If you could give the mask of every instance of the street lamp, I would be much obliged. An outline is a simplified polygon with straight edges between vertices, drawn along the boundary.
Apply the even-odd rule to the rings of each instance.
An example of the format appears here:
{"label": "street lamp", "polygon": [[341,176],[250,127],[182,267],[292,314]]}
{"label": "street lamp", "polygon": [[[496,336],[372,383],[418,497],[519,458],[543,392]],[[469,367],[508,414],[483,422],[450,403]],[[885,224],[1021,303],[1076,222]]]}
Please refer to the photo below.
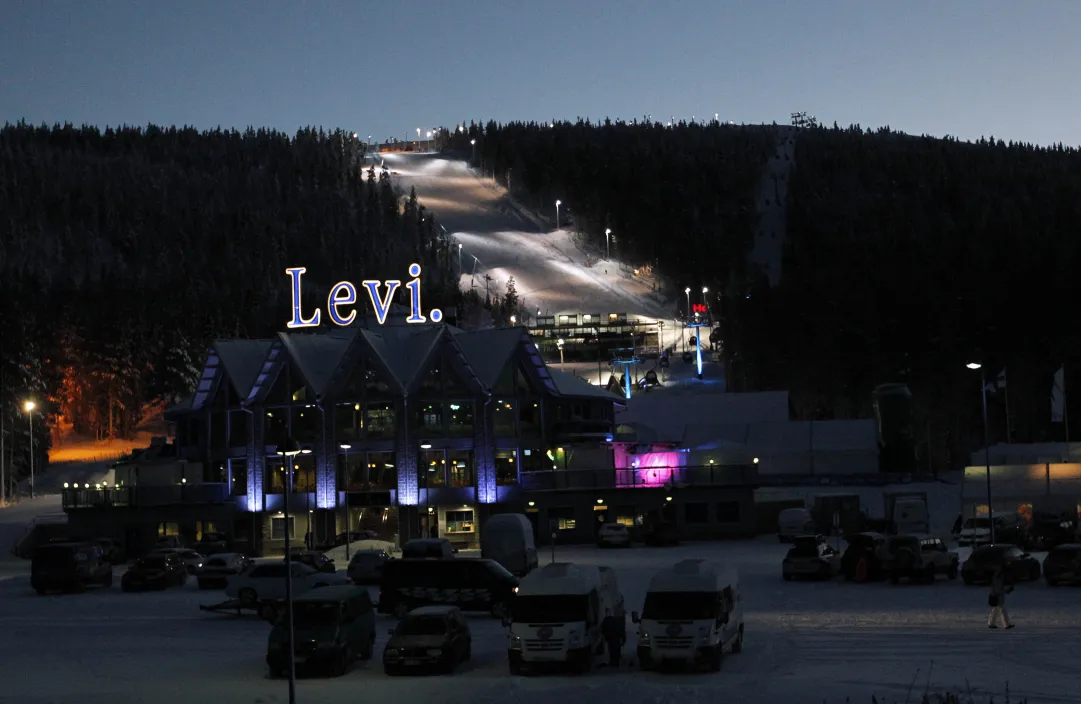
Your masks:
{"label": "street lamp", "polygon": [[603,376],[601,360],[602,349],[601,348],[600,332],[599,328],[593,328],[592,330],[597,338],[597,351],[598,355],[597,359],[598,369],[598,385],[603,387]]}
{"label": "street lamp", "polygon": [[981,363],[971,362],[966,364],[967,369],[980,371],[980,382],[982,406],[983,431],[985,450],[986,484],[989,531],[989,536],[991,544],[995,543],[994,515],[992,505],[992,489],[991,464],[989,446],[989,430],[987,406],[987,392],[985,374]]}
{"label": "street lamp", "polygon": [[285,485],[283,496],[283,512],[285,528],[285,535],[284,542],[286,570],[286,600],[289,664],[289,682],[288,686],[289,696],[289,704],[296,704],[295,689],[296,682],[295,665],[295,636],[293,612],[292,585],[292,568],[290,550],[290,531],[289,496],[292,490],[292,457],[303,453],[310,454],[311,450],[303,450],[294,438],[286,438],[284,442],[276,448],[276,454],[280,457],[286,470]]}
{"label": "street lamp", "polygon": [[607,227],[605,231],[606,237],[606,259],[610,260],[610,239],[611,229]]}
{"label": "street lamp", "polygon": [[556,229],[559,230],[559,208],[561,204],[561,200],[556,199],[555,203],[556,225]]}
{"label": "street lamp", "polygon": [[29,400],[24,403],[24,409],[27,415],[29,426],[30,456],[30,495],[32,499],[35,498],[34,453],[33,430],[33,419],[32,412],[36,407],[35,401]]}
{"label": "street lamp", "polygon": [[463,273],[462,268],[462,252],[463,244],[458,242],[458,246],[459,274],[459,279],[461,279]]}
{"label": "street lamp", "polygon": [[475,147],[476,141],[475,139],[471,139],[470,143],[472,147],[472,162],[475,163],[476,161],[476,152]]}
{"label": "street lamp", "polygon": [[564,351],[563,353],[565,340],[561,338],[557,340],[557,346],[559,351],[560,357],[561,371],[564,367]]}

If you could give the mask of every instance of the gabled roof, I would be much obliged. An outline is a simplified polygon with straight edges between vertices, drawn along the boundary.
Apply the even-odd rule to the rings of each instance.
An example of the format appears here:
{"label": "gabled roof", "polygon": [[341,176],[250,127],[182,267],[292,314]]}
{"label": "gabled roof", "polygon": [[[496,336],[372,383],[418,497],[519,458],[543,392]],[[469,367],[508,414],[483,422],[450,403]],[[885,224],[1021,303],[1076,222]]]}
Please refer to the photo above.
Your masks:
{"label": "gabled roof", "polygon": [[285,348],[314,392],[317,398],[322,398],[326,392],[329,381],[341,362],[344,355],[356,334],[355,330],[347,329],[324,334],[296,333],[280,333],[279,336]]}
{"label": "gabled roof", "polygon": [[592,385],[577,377],[556,369],[549,368],[549,372],[559,394],[567,397],[590,398],[604,399],[625,406],[625,400],[602,387]]}
{"label": "gabled roof", "polygon": [[500,375],[521,343],[523,332],[520,327],[465,332],[456,328],[451,329],[455,339],[467,361],[486,388],[491,389],[496,385]]}
{"label": "gabled roof", "polygon": [[437,349],[444,333],[444,327],[437,325],[424,326],[392,326],[376,330],[362,329],[360,333],[368,344],[372,352],[377,355],[398,385],[401,392],[407,393],[413,389],[419,381],[421,371]]}
{"label": "gabled roof", "polygon": [[239,397],[243,399],[247,397],[272,344],[272,340],[253,340],[238,339],[234,340],[218,340],[213,343],[213,348],[217,353],[234,389]]}

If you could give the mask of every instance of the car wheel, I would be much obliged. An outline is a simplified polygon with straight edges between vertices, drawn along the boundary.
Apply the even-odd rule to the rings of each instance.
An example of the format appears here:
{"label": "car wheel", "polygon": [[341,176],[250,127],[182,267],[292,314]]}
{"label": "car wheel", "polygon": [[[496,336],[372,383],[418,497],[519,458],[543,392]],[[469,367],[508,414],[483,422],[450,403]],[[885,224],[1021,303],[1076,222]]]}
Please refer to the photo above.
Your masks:
{"label": "car wheel", "polygon": [[466,643],[462,658],[463,662],[467,662],[467,661],[471,660],[471,641]]}
{"label": "car wheel", "polygon": [[954,563],[948,568],[947,575],[948,579],[952,580],[956,580],[958,576],[958,569],[956,563]]}
{"label": "car wheel", "polygon": [[744,631],[744,627],[741,625],[739,628],[736,640],[732,647],[732,653],[738,653],[742,652],[743,648]]}
{"label": "car wheel", "polygon": [[257,601],[257,594],[254,589],[248,588],[240,589],[239,596],[239,600],[242,605],[247,606],[254,606]]}
{"label": "car wheel", "polygon": [[374,631],[365,645],[361,648],[360,658],[366,661],[371,660],[374,654],[375,635]]}
{"label": "car wheel", "polygon": [[522,675],[523,671],[523,668],[520,662],[511,661],[509,664],[509,671],[511,675],[518,676]]}
{"label": "car wheel", "polygon": [[107,574],[102,582],[102,588],[110,588],[113,583],[113,575],[111,571]]}
{"label": "car wheel", "polygon": [[710,670],[713,672],[718,672],[722,669],[723,659],[723,647],[719,644],[710,655],[709,664]]}
{"label": "car wheel", "polygon": [[335,663],[334,672],[335,676],[344,676],[348,671],[353,658],[353,655],[350,647],[347,645],[340,650]]}

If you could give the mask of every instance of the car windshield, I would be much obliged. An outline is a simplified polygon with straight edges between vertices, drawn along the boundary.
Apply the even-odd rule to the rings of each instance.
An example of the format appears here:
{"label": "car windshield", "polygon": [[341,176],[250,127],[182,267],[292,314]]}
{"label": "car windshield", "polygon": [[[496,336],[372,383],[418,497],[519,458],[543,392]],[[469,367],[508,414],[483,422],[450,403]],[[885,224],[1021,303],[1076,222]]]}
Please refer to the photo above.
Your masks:
{"label": "car windshield", "polygon": [[417,616],[407,618],[400,624],[396,630],[395,634],[402,636],[441,635],[447,633],[447,626],[444,618],[437,616]]}
{"label": "car windshield", "polygon": [[308,627],[336,623],[341,612],[341,606],[339,602],[327,601],[316,601],[312,602],[296,601],[294,605],[294,623],[300,627]]}
{"label": "car windshield", "polygon": [[52,547],[41,547],[36,550],[34,555],[34,559],[44,564],[65,564],[74,561],[74,551],[69,547]]}
{"label": "car windshield", "polygon": [[166,559],[164,555],[152,555],[141,558],[136,562],[136,566],[145,569],[163,569],[166,563]]}
{"label": "car windshield", "polygon": [[589,609],[589,601],[587,595],[519,595],[514,597],[511,603],[512,617],[513,621],[520,623],[556,623],[586,621]]}
{"label": "car windshield", "polygon": [[795,558],[801,558],[816,557],[819,555],[819,551],[817,543],[806,543],[802,544],[797,544],[789,550],[788,557]]}
{"label": "car windshield", "polygon": [[964,529],[987,529],[990,525],[989,519],[985,518],[972,518],[967,520],[964,524]]}
{"label": "car windshield", "polygon": [[646,597],[642,615],[642,619],[661,620],[699,620],[716,618],[717,614],[718,599],[716,594],[704,592],[649,592]]}

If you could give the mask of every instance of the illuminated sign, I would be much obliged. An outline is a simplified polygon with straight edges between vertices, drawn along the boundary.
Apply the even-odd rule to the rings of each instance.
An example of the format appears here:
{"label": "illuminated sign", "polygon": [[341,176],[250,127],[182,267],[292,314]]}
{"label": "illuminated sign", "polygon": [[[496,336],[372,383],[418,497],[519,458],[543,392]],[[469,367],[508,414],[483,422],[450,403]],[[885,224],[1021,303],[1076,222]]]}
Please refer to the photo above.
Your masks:
{"label": "illuminated sign", "polygon": [[707,314],[707,306],[703,304],[694,304],[692,309],[694,314]]}
{"label": "illuminated sign", "polygon": [[[357,312],[351,308],[359,302],[358,288],[350,281],[341,281],[332,286],[327,300],[326,311],[331,321],[339,326],[348,326],[356,320]],[[320,326],[323,311],[317,307],[306,319],[302,310],[301,291],[301,277],[306,271],[306,267],[295,267],[284,270],[291,282],[292,318],[286,325],[290,329]],[[384,324],[390,309],[392,298],[403,283],[399,280],[363,280],[360,285],[367,293],[377,320],[380,325]],[[414,324],[427,322],[428,318],[421,314],[420,264],[412,263],[407,272],[412,279],[404,285],[410,296],[410,313],[405,322]],[[432,309],[428,314],[432,322],[440,322],[443,316],[440,309]]]}

